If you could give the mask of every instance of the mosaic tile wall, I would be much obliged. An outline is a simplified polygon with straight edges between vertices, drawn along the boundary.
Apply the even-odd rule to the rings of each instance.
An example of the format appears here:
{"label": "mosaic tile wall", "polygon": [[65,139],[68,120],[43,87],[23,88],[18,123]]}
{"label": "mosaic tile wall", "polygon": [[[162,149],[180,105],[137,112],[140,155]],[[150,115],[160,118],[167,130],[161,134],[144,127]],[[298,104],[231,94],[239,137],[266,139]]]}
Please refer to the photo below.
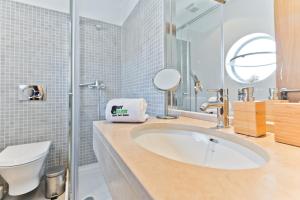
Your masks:
{"label": "mosaic tile wall", "polygon": [[[47,166],[51,166],[66,162],[67,154],[68,119],[68,102],[69,56],[69,29],[68,16],[62,13],[6,0],[0,0],[0,15],[1,19],[0,34],[1,39],[0,88],[1,93],[0,104],[0,151],[9,145],[19,144],[49,140],[53,141]],[[105,105],[109,99],[116,97],[120,83],[121,51],[121,27],[116,26],[85,18],[81,18],[81,82],[84,83],[99,80],[103,81],[107,86],[104,91],[93,90],[86,88],[81,88],[81,105],[80,164],[88,164],[96,161],[92,147],[92,121],[104,118]],[[47,87],[47,100],[42,102],[18,102],[18,89],[19,84],[41,84]]]}
{"label": "mosaic tile wall", "polygon": [[[69,43],[68,31],[69,25],[67,15],[58,12],[13,2],[9,0],[0,0],[0,53],[1,57],[0,68],[0,90],[1,94],[0,103],[0,150],[9,145],[35,142],[49,140],[53,142],[48,161],[48,165],[57,165],[61,161],[66,161],[67,153],[68,115],[68,93],[69,61]],[[47,100],[39,102],[18,101],[18,86],[21,84],[40,84],[45,86],[47,90]]]}
{"label": "mosaic tile wall", "polygon": [[115,98],[120,95],[121,57],[121,27],[94,20],[83,18],[81,18],[80,25],[81,39],[80,37],[81,45],[81,55],[80,59],[81,63],[81,83],[88,83],[96,80],[103,81],[106,86],[107,87],[103,90],[90,89],[85,87],[81,89],[81,101],[80,148],[80,164],[88,164],[96,161],[92,146],[92,138],[93,140],[92,131],[92,122],[101,119],[105,119],[105,107],[107,103],[111,98]]}
{"label": "mosaic tile wall", "polygon": [[[1,94],[0,103],[0,151],[9,145],[19,144],[49,140],[53,141],[48,161],[48,166],[53,166],[62,163],[66,163],[67,157],[68,122],[68,83],[70,70],[69,55],[69,22],[67,14],[14,2],[10,0],[0,0],[0,53],[1,57],[0,66],[0,90]],[[123,28],[91,19],[81,18],[80,22],[81,38],[81,84],[97,80],[102,81],[106,84],[106,89],[102,91],[93,90],[86,88],[81,89],[81,122],[80,165],[96,162],[92,147],[92,121],[104,118],[105,105],[109,99],[117,97],[144,97],[148,102],[149,106],[148,113],[153,114],[163,113],[163,94],[155,89],[152,84],[152,79],[155,73],[163,67],[163,0],[141,0],[126,21]],[[19,84],[43,84],[47,89],[47,100],[40,102],[18,102],[18,88]]]}
{"label": "mosaic tile wall", "polygon": [[140,0],[136,7],[132,12],[122,27],[122,70],[121,79],[122,97],[144,97],[148,103],[148,112],[152,115],[162,114],[164,109],[164,94],[153,87],[152,79],[157,72],[164,67],[164,40],[163,36],[164,26],[163,10],[164,2],[163,0]]}

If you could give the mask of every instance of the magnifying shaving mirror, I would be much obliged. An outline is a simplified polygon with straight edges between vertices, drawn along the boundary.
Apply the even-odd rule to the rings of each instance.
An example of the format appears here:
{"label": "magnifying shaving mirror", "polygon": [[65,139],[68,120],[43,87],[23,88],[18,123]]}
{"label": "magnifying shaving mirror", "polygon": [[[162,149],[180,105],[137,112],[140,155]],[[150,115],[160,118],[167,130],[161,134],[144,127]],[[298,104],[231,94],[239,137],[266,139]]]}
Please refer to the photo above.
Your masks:
{"label": "magnifying shaving mirror", "polygon": [[[175,69],[167,68],[165,69],[163,69],[158,72],[157,73],[153,79],[153,83],[155,87],[159,90],[163,91],[167,93],[170,93],[171,98],[170,99],[170,105],[171,109],[173,106],[173,92],[175,92],[177,88],[181,81],[181,76],[179,72]],[[165,115],[161,115],[157,116],[157,118],[164,119],[174,119],[178,117],[178,116],[169,115],[168,112],[168,108],[166,108]]]}

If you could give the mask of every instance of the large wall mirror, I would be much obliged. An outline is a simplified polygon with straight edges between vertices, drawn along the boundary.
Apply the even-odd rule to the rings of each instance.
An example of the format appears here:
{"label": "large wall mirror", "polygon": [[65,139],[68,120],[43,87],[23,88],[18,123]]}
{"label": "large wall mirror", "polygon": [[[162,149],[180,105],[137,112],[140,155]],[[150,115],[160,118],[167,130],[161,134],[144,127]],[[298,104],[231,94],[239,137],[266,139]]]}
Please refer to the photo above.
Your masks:
{"label": "large wall mirror", "polygon": [[254,87],[254,93],[255,99],[259,100],[268,99],[269,95],[269,88],[276,88],[276,70],[277,70],[275,33],[274,10],[274,0],[228,0],[224,1],[220,0],[171,0],[171,5],[168,10],[171,12],[172,35],[172,39],[167,40],[168,44],[172,43],[171,47],[167,49],[167,53],[171,62],[167,63],[175,68],[181,73],[182,79],[181,85],[174,96],[168,98],[174,98],[175,105],[170,109],[175,109],[196,112],[204,112],[208,114],[215,114],[217,110],[211,109],[201,111],[201,105],[211,101],[216,101],[217,95],[208,89],[229,88],[229,100],[233,101],[238,99],[238,89],[245,87]]}

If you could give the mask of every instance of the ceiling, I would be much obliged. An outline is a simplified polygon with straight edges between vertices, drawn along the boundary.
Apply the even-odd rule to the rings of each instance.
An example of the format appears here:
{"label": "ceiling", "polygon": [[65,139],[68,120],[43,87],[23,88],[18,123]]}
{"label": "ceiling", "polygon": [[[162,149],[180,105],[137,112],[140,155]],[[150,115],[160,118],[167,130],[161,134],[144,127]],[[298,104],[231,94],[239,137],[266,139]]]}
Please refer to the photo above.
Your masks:
{"label": "ceiling", "polygon": [[176,15],[175,20],[177,27],[179,27],[183,25],[206,11],[211,8],[217,5],[216,1],[212,0],[176,0]]}
{"label": "ceiling", "polygon": [[[140,0],[80,0],[79,3],[80,16],[86,17],[103,21],[109,23],[118,25],[122,25],[139,1]],[[69,0],[13,0],[15,1],[36,6],[62,12],[69,13]]]}

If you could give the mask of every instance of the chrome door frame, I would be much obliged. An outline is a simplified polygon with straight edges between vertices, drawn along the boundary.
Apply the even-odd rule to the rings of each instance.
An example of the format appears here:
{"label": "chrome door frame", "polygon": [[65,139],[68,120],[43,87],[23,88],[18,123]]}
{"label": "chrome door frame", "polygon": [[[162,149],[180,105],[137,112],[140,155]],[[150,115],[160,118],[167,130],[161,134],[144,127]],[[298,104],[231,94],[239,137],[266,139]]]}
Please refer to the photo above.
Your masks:
{"label": "chrome door frame", "polygon": [[80,90],[79,86],[80,82],[80,45],[79,10],[79,0],[70,0],[71,27],[71,74],[70,93],[69,91],[70,99],[70,117],[71,121],[69,127],[70,125],[69,138],[69,159],[68,161],[70,173],[69,174],[69,191],[69,195],[68,199],[73,200],[79,200],[79,185],[78,176],[79,158],[80,118]]}

